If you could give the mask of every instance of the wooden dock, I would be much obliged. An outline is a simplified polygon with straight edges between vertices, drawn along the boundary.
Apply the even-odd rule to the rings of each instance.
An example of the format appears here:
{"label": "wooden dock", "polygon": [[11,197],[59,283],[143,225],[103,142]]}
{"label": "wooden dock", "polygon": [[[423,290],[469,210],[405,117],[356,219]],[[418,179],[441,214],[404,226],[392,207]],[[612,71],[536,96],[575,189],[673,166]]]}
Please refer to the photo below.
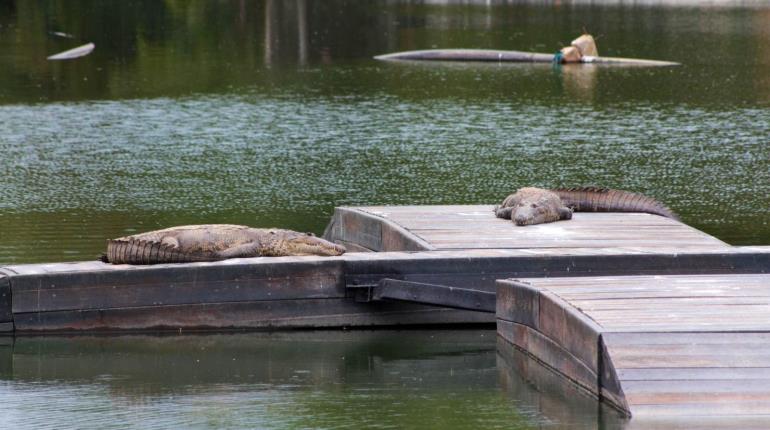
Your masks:
{"label": "wooden dock", "polygon": [[[571,221],[524,227],[494,217],[491,205],[337,207],[324,237],[347,246],[350,252],[340,257],[276,257],[226,260],[222,262],[134,266],[87,262],[0,266],[0,331],[11,334],[67,332],[237,330],[496,323],[504,348],[518,347],[584,391],[633,416],[770,416],[770,391],[763,385],[770,376],[770,350],[765,346],[770,338],[770,247],[735,247],[677,221],[654,215],[634,213],[576,213]],[[496,294],[496,314],[436,306],[454,301],[417,298],[416,290],[439,291],[450,287],[471,293]],[[381,294],[381,290],[393,287],[399,294]]]}
{"label": "wooden dock", "polygon": [[643,213],[575,213],[571,221],[520,227],[514,226],[510,221],[496,218],[493,214],[494,205],[454,205],[450,206],[379,206],[336,209],[325,236],[359,251],[448,250],[493,249],[530,249],[555,248],[564,249],[587,248],[621,248],[629,250],[645,249],[649,252],[664,248],[686,250],[695,248],[704,249],[732,249],[734,248],[714,237],[672,219]]}
{"label": "wooden dock", "polygon": [[731,275],[682,275],[521,279],[500,281],[498,291],[498,333],[510,343],[529,352],[593,394],[640,419],[698,418],[731,416],[770,418],[770,274]]}
{"label": "wooden dock", "polygon": [[37,264],[0,267],[0,330],[17,333],[62,331],[267,329],[444,324],[495,323],[494,315],[404,302],[385,301],[361,303],[351,289],[373,286],[387,279],[495,292],[497,280],[506,278],[701,273],[755,273],[770,267],[770,248],[732,247],[715,238],[679,222],[654,215],[610,213],[597,214],[577,213],[572,221],[517,228],[510,221],[494,218],[491,205],[455,205],[337,208],[325,234],[328,239],[347,245],[351,251],[381,251],[377,252],[350,252],[340,257],[278,257],[224,260],[220,262],[142,266],[112,265],[97,262]]}

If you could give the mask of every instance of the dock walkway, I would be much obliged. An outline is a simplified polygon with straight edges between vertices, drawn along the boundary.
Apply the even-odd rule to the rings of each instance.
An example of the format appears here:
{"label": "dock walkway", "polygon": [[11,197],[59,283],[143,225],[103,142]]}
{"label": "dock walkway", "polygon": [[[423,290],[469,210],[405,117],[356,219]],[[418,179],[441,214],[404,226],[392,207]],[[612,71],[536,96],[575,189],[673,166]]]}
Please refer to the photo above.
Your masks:
{"label": "dock walkway", "polygon": [[382,206],[337,208],[326,233],[327,238],[346,244],[359,251],[450,250],[493,249],[603,248],[645,249],[651,252],[658,248],[676,248],[685,251],[692,248],[729,249],[733,247],[709,235],[678,221],[659,216],[642,213],[574,213],[572,221],[517,227],[508,220],[496,218],[493,213],[494,205],[443,205],[439,206]]}
{"label": "dock walkway", "polygon": [[770,417],[770,274],[686,275],[519,279],[500,281],[498,291],[498,333],[509,342],[532,353],[547,364],[594,394],[638,418],[655,419],[686,417]]}
{"label": "dock walkway", "polygon": [[491,205],[453,205],[337,208],[324,236],[349,247],[350,252],[340,257],[270,257],[228,260],[209,263],[165,264],[146,266],[112,265],[99,262],[36,264],[0,267],[0,331],[21,333],[26,332],[116,330],[197,330],[303,328],[358,326],[385,326],[419,324],[495,323],[495,315],[402,302],[359,303],[350,287],[373,286],[386,279],[447,286],[494,292],[498,279],[517,278],[610,275],[754,273],[770,265],[770,248],[735,247],[677,221],[654,215],[634,213],[576,213],[572,221],[525,227],[512,226],[512,222],[494,217]]}
{"label": "dock walkway", "polygon": [[[134,266],[87,262],[0,266],[0,331],[17,334],[54,332],[265,329],[355,327],[439,324],[496,323],[502,344],[514,345],[595,396],[633,416],[676,415],[770,416],[770,364],[770,247],[734,247],[678,221],[654,215],[635,213],[576,213],[571,221],[521,227],[493,216],[492,205],[337,207],[324,237],[347,246],[350,252],[340,257],[270,257],[226,260],[221,262]],[[487,298],[496,291],[496,314],[449,308],[392,300],[361,301],[366,292],[395,286],[405,291],[425,285],[434,292],[449,287],[480,291]]]}

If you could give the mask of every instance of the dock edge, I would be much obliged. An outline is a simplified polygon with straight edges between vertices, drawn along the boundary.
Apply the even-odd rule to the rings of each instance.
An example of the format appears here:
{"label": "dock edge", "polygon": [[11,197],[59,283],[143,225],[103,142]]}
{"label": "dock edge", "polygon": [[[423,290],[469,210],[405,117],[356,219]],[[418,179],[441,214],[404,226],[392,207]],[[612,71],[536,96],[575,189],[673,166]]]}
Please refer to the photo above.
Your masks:
{"label": "dock edge", "polygon": [[554,371],[560,374],[591,395],[617,409],[628,418],[632,415],[624,394],[616,371],[612,363],[602,336],[602,329],[597,323],[551,292],[517,280],[507,279],[497,281],[497,301],[496,314],[498,335],[511,345],[522,350]]}
{"label": "dock edge", "polygon": [[390,219],[370,213],[360,209],[348,207],[339,207],[334,210],[332,218],[324,232],[323,238],[338,244],[348,247],[349,251],[366,252],[411,251],[426,251],[435,250],[435,247]]}

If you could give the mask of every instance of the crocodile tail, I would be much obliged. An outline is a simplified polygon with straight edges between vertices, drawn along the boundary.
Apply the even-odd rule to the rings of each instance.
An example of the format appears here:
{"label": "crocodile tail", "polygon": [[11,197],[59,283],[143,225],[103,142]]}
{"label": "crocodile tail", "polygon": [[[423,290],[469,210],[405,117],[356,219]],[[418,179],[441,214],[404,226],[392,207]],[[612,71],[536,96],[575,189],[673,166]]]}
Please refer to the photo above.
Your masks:
{"label": "crocodile tail", "polygon": [[578,187],[574,188],[556,189],[551,190],[559,196],[564,204],[577,212],[640,212],[654,214],[678,220],[680,219],[671,209],[656,199],[636,193],[606,188],[594,187]]}
{"label": "crocodile tail", "polygon": [[122,239],[108,240],[107,245],[107,251],[100,260],[114,264],[133,264],[137,265],[148,264],[173,263],[208,261],[214,261],[219,259],[214,254],[208,253],[193,253],[185,252],[177,248],[170,245],[155,241],[150,241],[128,238],[130,239]]}

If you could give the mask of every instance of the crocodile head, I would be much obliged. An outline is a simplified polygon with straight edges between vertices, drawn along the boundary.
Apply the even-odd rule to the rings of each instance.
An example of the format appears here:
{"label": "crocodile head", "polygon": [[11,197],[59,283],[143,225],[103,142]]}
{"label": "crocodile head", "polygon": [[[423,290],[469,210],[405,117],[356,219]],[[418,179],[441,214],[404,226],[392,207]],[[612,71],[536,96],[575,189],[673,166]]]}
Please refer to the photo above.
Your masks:
{"label": "crocodile head", "polygon": [[562,203],[560,198],[555,194],[547,190],[535,188],[522,188],[512,197],[509,203],[512,207],[511,219],[516,225],[521,226],[532,225],[552,222],[572,218],[572,211]]}
{"label": "crocodile head", "polygon": [[534,203],[524,202],[514,209],[511,218],[517,226],[522,226],[540,224],[554,221],[560,219],[554,216],[552,208],[545,206],[541,206]]}
{"label": "crocodile head", "polygon": [[315,236],[311,233],[303,233],[287,230],[272,229],[270,232],[270,239],[267,244],[265,255],[284,256],[297,256],[308,255],[331,256],[339,256],[346,252],[346,248]]}

